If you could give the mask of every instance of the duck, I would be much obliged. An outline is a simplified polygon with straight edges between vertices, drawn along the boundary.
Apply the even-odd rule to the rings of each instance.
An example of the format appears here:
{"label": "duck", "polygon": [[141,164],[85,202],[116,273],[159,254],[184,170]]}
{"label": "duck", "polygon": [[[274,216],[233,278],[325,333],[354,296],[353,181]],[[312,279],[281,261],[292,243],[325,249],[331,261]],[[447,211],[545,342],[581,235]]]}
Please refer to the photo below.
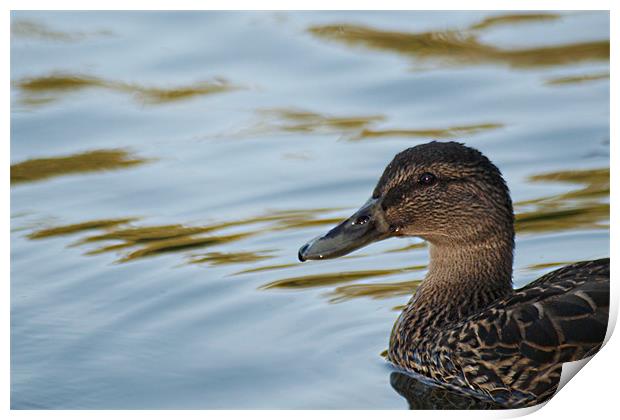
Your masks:
{"label": "duck", "polygon": [[578,262],[559,268],[518,289],[513,288],[512,276],[515,241],[514,212],[508,187],[499,169],[478,150],[458,142],[432,142],[409,148],[397,154],[384,170],[370,198],[351,216],[324,234],[303,245],[298,252],[299,261],[329,259],[345,255],[372,243],[394,237],[417,237],[427,242],[430,259],[425,277],[396,320],[390,335],[387,360],[399,370],[423,378],[435,386],[457,391],[506,408],[526,407],[542,403],[552,397],[557,390],[563,363],[580,360],[593,355],[601,348],[606,334],[609,314],[609,258]]}

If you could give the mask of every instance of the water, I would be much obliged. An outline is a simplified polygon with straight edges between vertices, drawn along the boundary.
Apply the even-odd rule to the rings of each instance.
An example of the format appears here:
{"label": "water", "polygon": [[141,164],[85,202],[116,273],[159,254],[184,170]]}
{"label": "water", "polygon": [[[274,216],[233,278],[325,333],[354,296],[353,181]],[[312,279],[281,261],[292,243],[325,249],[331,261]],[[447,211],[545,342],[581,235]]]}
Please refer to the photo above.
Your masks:
{"label": "water", "polygon": [[345,217],[367,199],[387,162],[400,150],[433,139],[459,139],[487,154],[503,170],[516,204],[518,228],[514,283],[518,287],[567,262],[609,256],[609,14],[596,12],[553,13],[526,17],[497,12],[331,12],[175,13],[153,12],[14,12],[12,16],[11,93],[11,403],[13,408],[433,408],[448,408],[471,403],[405,379],[381,358],[397,313],[426,272],[427,249],[418,239],[394,239],[373,245],[339,260],[298,264],[297,248]]}

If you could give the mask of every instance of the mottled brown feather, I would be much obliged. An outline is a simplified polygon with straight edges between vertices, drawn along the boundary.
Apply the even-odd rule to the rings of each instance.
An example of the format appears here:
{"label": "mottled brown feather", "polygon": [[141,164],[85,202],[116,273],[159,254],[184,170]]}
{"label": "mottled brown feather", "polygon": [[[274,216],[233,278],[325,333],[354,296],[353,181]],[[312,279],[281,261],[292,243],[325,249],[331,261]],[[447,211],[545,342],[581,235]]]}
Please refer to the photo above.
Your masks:
{"label": "mottled brown feather", "polygon": [[[556,390],[564,363],[592,355],[600,348],[606,333],[609,308],[609,259],[581,262],[558,269],[517,290],[512,287],[514,236],[514,215],[510,193],[499,169],[479,151],[456,142],[433,142],[412,147],[398,154],[386,168],[373,192],[372,197],[358,212],[325,235],[302,247],[299,252],[300,260],[339,256],[372,242],[392,236],[417,236],[429,243],[430,261],[426,276],[394,324],[388,351],[388,359],[399,367],[441,387],[475,396],[495,405],[514,407],[536,404],[550,398]],[[398,380],[404,395],[419,393],[418,385],[411,387]],[[365,222],[356,222],[361,211]],[[433,398],[443,393],[438,391]]]}
{"label": "mottled brown feather", "polygon": [[[580,262],[558,269],[517,290],[512,289],[511,280],[514,239],[514,217],[509,192],[499,170],[482,153],[458,143],[439,143],[433,142],[400,152],[386,169],[372,196],[383,201],[386,221],[400,227],[403,235],[422,237],[430,242],[431,260],[428,275],[396,322],[391,335],[388,357],[397,366],[424,376],[445,387],[477,395],[502,406],[515,407],[537,404],[551,397],[557,388],[563,363],[578,360],[593,354],[600,348],[606,333],[609,308],[609,259]],[[439,180],[432,188],[425,188],[414,182],[421,172],[433,172]]]}

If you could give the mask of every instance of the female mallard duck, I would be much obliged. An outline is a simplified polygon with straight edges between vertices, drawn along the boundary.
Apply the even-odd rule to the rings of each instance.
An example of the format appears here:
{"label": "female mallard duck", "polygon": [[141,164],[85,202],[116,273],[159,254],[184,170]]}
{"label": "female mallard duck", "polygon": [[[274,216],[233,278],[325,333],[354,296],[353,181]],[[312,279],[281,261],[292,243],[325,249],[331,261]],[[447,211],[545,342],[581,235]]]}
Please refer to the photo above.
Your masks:
{"label": "female mallard duck", "polygon": [[510,407],[533,405],[550,398],[557,387],[563,362],[578,360],[593,354],[600,348],[606,332],[609,301],[609,259],[580,262],[556,270],[517,290],[512,289],[512,273],[514,238],[514,215],[509,191],[498,168],[478,151],[455,142],[433,142],[408,149],[398,154],[386,168],[371,197],[358,211],[326,234],[311,241],[299,250],[299,260],[335,258],[346,254],[373,242],[396,236],[416,236],[428,241],[430,249],[430,262],[427,275],[395,323],[391,335],[388,354],[389,360],[397,366],[424,376],[446,386],[468,392]]}

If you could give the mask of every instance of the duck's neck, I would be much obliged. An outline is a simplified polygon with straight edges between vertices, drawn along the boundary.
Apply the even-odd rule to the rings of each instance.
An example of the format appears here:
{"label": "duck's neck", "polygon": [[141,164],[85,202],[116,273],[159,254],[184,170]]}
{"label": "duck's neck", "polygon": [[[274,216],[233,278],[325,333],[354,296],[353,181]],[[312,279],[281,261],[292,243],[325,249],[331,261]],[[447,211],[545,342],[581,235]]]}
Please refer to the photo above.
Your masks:
{"label": "duck's neck", "polygon": [[437,244],[431,243],[429,269],[425,279],[412,298],[403,313],[403,318],[409,319],[405,328],[412,329],[427,327],[440,329],[447,323],[455,322],[483,310],[496,300],[512,293],[513,236],[507,236],[503,238],[497,237],[465,245]]}
{"label": "duck's neck", "polygon": [[512,293],[513,236],[502,238],[495,238],[479,243],[463,246],[451,246],[444,244],[431,244],[430,251],[431,259],[428,274],[395,323],[390,339],[389,358],[398,365],[407,366],[419,365],[416,348],[423,353],[426,346],[433,347],[437,345],[436,341],[447,328],[470,315],[481,312],[496,300]]}
{"label": "duck's neck", "polygon": [[505,296],[512,292],[512,284],[513,244],[512,240],[502,240],[496,239],[466,246],[430,245],[430,259],[429,270],[414,302],[418,305],[426,305],[431,302],[437,309],[446,307],[449,320],[453,321],[455,316],[463,317],[480,311],[497,299]]}

